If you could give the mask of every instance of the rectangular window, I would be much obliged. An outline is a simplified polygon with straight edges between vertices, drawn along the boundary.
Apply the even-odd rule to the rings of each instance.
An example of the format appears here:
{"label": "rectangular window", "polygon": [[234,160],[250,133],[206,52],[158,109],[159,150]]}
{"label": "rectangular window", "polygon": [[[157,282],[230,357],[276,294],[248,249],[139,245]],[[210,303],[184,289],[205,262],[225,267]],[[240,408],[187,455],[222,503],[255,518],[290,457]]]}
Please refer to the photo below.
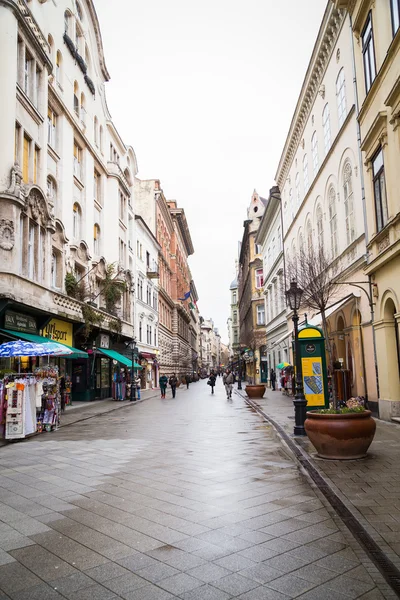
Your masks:
{"label": "rectangular window", "polygon": [[40,149],[36,146],[35,145],[34,156],[34,174],[33,181],[35,184],[38,183],[39,179],[40,161]]}
{"label": "rectangular window", "polygon": [[98,202],[100,204],[102,204],[101,193],[101,176],[99,172],[95,169],[94,170],[94,200]]}
{"label": "rectangular window", "polygon": [[35,255],[36,233],[37,227],[34,223],[30,222],[29,223],[28,249],[28,277],[31,279],[35,279],[36,275],[35,262]]}
{"label": "rectangular window", "polygon": [[25,134],[24,134],[23,157],[23,179],[24,183],[29,183],[29,167],[30,157],[31,139]]}
{"label": "rectangular window", "polygon": [[364,67],[366,93],[368,93],[376,76],[376,71],[374,47],[371,12],[369,14],[361,36],[362,40],[362,48]]}
{"label": "rectangular window", "polygon": [[146,262],[147,270],[151,269],[150,268],[150,253],[146,251]]}
{"label": "rectangular window", "polygon": [[392,25],[393,36],[394,36],[399,28],[400,24],[400,0],[390,0],[391,7]]}
{"label": "rectangular window", "polygon": [[141,343],[142,339],[142,323],[140,320],[139,325],[139,340]]}
{"label": "rectangular window", "polygon": [[24,74],[23,83],[23,89],[26,95],[30,96],[32,91],[32,86],[33,64],[33,59],[26,47],[25,48]]}
{"label": "rectangular window", "polygon": [[76,142],[74,142],[74,174],[78,179],[82,179],[82,149],[78,146]]}
{"label": "rectangular window", "polygon": [[257,325],[264,325],[265,323],[265,306],[263,305],[257,305]]}
{"label": "rectangular window", "polygon": [[20,125],[16,122],[15,129],[15,134],[14,155],[14,161],[20,163],[20,141],[21,129]]}
{"label": "rectangular window", "polygon": [[255,274],[255,284],[257,289],[262,288],[264,283],[263,278],[263,269],[256,269]]}
{"label": "rectangular window", "polygon": [[388,211],[386,193],[385,179],[383,155],[382,147],[380,148],[372,160],[373,181],[374,191],[375,210],[376,214],[377,231],[380,231],[386,224],[388,220]]}
{"label": "rectangular window", "polygon": [[56,147],[56,121],[57,117],[50,107],[48,107],[48,120],[47,137],[47,141],[50,146],[54,148]]}
{"label": "rectangular window", "polygon": [[120,192],[120,199],[119,212],[119,216],[120,220],[124,222],[125,221],[126,209],[126,199],[124,195]]}

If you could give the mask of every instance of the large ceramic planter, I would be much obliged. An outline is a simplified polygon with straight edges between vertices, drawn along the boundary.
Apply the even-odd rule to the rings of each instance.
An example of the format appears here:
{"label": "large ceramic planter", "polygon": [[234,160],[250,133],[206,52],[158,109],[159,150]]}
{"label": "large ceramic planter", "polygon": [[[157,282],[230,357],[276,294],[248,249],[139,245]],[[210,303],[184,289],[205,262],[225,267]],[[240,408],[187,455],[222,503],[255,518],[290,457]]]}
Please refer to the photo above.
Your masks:
{"label": "large ceramic planter", "polygon": [[308,411],[305,423],[305,430],[310,440],[316,449],[319,457],[327,459],[346,460],[364,458],[375,434],[376,426],[375,420],[371,417],[371,411],[366,411],[359,413],[335,414],[322,414],[312,411]]}
{"label": "large ceramic planter", "polygon": [[267,387],[263,384],[255,384],[251,385],[247,384],[245,390],[249,398],[253,398],[258,399],[263,398],[266,388]]}

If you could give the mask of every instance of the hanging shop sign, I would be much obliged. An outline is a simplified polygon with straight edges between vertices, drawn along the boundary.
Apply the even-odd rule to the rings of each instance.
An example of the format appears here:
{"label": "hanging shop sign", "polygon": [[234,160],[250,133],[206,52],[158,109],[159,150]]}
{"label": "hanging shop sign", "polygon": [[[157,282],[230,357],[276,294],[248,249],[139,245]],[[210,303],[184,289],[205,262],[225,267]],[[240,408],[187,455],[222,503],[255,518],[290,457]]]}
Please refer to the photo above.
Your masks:
{"label": "hanging shop sign", "polygon": [[71,323],[57,319],[52,319],[43,329],[41,333],[43,336],[53,341],[62,343],[71,346],[73,345],[73,327]]}
{"label": "hanging shop sign", "polygon": [[109,349],[110,345],[110,339],[109,335],[105,334],[100,334],[98,340],[98,347],[100,348]]}
{"label": "hanging shop sign", "polygon": [[307,409],[327,408],[329,404],[325,350],[325,342],[322,331],[317,327],[308,325],[299,331],[299,337],[300,353],[302,365],[303,381],[304,393],[307,400]]}
{"label": "hanging shop sign", "polygon": [[37,324],[35,318],[31,317],[31,316],[12,311],[6,311],[4,325],[5,329],[19,331],[28,333],[37,334]]}

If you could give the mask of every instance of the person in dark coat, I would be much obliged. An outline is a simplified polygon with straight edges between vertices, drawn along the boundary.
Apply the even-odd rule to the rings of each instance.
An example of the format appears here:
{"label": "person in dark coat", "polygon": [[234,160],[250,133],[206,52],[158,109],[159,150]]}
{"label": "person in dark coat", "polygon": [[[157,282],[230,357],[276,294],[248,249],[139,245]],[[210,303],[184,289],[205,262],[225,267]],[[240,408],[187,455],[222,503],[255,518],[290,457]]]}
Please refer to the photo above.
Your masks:
{"label": "person in dark coat", "polygon": [[165,375],[161,375],[159,379],[159,384],[161,392],[161,398],[164,399],[165,399],[168,380],[167,376],[164,374]]}
{"label": "person in dark coat", "polygon": [[216,377],[213,371],[211,371],[209,378],[208,383],[211,387],[211,393],[214,394],[214,389],[216,382]]}
{"label": "person in dark coat", "polygon": [[191,378],[190,374],[187,374],[186,377],[186,381],[187,389],[189,389],[189,385],[191,382]]}
{"label": "person in dark coat", "polygon": [[271,368],[270,374],[270,378],[272,390],[275,391],[276,387],[276,374],[274,370],[272,369]]}
{"label": "person in dark coat", "polygon": [[176,389],[178,381],[176,376],[174,372],[173,374],[169,379],[169,384],[171,388],[172,393],[172,397],[175,398],[176,394]]}

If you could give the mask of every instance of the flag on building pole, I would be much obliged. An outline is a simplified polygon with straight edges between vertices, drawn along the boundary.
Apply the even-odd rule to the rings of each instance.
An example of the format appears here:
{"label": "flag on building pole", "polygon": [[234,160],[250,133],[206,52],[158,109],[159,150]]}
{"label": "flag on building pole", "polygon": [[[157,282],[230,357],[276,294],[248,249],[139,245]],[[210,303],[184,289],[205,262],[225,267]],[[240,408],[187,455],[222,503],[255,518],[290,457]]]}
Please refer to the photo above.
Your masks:
{"label": "flag on building pole", "polygon": [[186,301],[191,295],[191,291],[189,291],[185,293],[183,298],[178,298],[178,300],[182,301]]}

